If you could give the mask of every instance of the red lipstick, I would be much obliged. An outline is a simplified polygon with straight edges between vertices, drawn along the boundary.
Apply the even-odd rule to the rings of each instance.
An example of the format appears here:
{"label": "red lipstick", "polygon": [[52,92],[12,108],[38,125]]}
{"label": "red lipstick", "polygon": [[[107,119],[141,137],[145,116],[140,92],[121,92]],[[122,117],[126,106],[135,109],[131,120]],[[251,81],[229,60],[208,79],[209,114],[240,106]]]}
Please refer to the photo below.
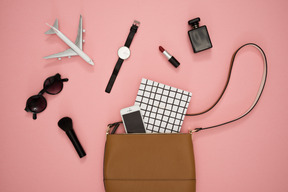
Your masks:
{"label": "red lipstick", "polygon": [[168,60],[173,66],[177,68],[180,64],[175,58],[171,55],[161,46],[159,46],[159,50],[166,56]]}

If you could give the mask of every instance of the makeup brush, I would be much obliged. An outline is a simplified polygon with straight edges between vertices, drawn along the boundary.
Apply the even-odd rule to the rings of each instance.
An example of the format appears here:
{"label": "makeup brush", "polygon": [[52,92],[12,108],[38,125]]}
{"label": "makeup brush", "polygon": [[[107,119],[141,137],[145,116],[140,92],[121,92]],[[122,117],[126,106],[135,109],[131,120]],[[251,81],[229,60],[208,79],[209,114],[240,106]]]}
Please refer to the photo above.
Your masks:
{"label": "makeup brush", "polygon": [[86,156],[86,154],[79,141],[75,133],[73,128],[72,119],[68,117],[63,117],[65,118],[60,119],[58,123],[58,125],[62,130],[66,132],[67,135],[71,141],[79,156],[81,158],[85,156]]}

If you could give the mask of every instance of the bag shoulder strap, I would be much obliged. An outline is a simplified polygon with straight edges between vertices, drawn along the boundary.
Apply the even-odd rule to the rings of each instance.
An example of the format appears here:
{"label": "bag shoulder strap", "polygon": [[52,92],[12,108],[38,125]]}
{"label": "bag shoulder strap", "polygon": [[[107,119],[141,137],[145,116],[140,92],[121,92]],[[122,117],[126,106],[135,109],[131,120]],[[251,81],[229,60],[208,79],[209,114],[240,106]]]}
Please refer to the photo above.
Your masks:
{"label": "bag shoulder strap", "polygon": [[[225,86],[224,87],[222,92],[219,97],[213,105],[207,109],[199,113],[191,114],[186,114],[186,116],[195,116],[203,114],[209,111],[216,106],[216,105],[220,100],[224,94],[228,86],[231,76],[232,70],[237,53],[243,48],[247,46],[251,46],[257,48],[261,54],[263,58],[263,70],[262,79],[256,96],[254,101],[247,111],[240,116],[234,119],[217,125],[201,128],[196,128],[190,132],[198,132],[198,131],[210,129],[218,127],[227,124],[231,123],[238,120],[242,118],[251,112],[254,108],[258,102],[261,96],[265,86],[267,77],[267,59],[265,54],[261,47],[254,43],[248,43],[243,45],[234,52],[231,59],[229,71]],[[109,123],[107,132],[109,132],[112,127],[114,127],[112,134],[115,133],[116,130],[121,122],[122,121],[111,124],[110,125]]]}
{"label": "bag shoulder strap", "polygon": [[217,125],[201,128],[197,128],[191,131],[193,132],[197,132],[203,130],[205,130],[218,127],[223,125],[231,123],[238,120],[242,118],[251,112],[254,108],[258,102],[261,96],[264,89],[267,77],[267,59],[265,54],[261,47],[254,43],[248,43],[241,46],[241,47],[236,50],[232,56],[230,66],[228,77],[226,83],[222,92],[219,97],[216,101],[211,107],[206,110],[199,113],[191,114],[186,114],[186,116],[195,116],[203,114],[209,111],[216,106],[217,103],[219,102],[227,88],[229,83],[235,58],[238,52],[243,48],[247,46],[251,46],[257,48],[257,50],[259,50],[263,58],[263,70],[262,79],[256,96],[254,101],[247,111],[240,116],[234,119]]}

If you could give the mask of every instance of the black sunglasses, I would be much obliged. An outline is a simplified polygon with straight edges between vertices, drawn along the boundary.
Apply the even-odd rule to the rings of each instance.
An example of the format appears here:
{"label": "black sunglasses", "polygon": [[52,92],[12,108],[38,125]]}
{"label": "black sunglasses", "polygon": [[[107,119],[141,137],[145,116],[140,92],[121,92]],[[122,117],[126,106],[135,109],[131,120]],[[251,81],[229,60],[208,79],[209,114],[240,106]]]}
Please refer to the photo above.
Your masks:
{"label": "black sunglasses", "polygon": [[34,113],[33,114],[33,118],[34,120],[37,119],[37,113],[39,113],[45,110],[47,106],[47,102],[43,95],[45,92],[52,95],[55,95],[61,92],[63,88],[63,82],[67,82],[69,78],[61,79],[61,75],[58,73],[55,75],[47,78],[44,83],[43,88],[38,94],[39,95],[34,95],[27,99],[25,111]]}

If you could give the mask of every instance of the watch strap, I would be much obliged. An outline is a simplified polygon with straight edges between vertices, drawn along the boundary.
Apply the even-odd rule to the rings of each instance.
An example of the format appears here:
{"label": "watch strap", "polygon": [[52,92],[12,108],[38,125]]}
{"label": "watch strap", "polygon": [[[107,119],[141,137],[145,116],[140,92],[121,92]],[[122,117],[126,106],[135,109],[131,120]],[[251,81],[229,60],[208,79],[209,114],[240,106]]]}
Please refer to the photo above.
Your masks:
{"label": "watch strap", "polygon": [[[119,58],[115,66],[109,81],[106,87],[105,92],[110,93],[114,83],[116,79],[121,67],[124,60],[120,58]],[[129,48],[136,32],[137,32],[138,28],[140,24],[140,22],[135,20],[132,26],[131,26],[129,34],[127,38],[124,46],[128,47]]]}
{"label": "watch strap", "polygon": [[130,32],[127,38],[124,46],[125,46],[129,48],[136,32],[137,32],[138,28],[140,24],[140,22],[136,21],[134,21],[134,22],[130,29]]}
{"label": "watch strap", "polygon": [[115,66],[109,81],[106,87],[105,92],[110,93],[114,83],[119,72],[121,67],[124,60],[120,58],[119,58]]}

